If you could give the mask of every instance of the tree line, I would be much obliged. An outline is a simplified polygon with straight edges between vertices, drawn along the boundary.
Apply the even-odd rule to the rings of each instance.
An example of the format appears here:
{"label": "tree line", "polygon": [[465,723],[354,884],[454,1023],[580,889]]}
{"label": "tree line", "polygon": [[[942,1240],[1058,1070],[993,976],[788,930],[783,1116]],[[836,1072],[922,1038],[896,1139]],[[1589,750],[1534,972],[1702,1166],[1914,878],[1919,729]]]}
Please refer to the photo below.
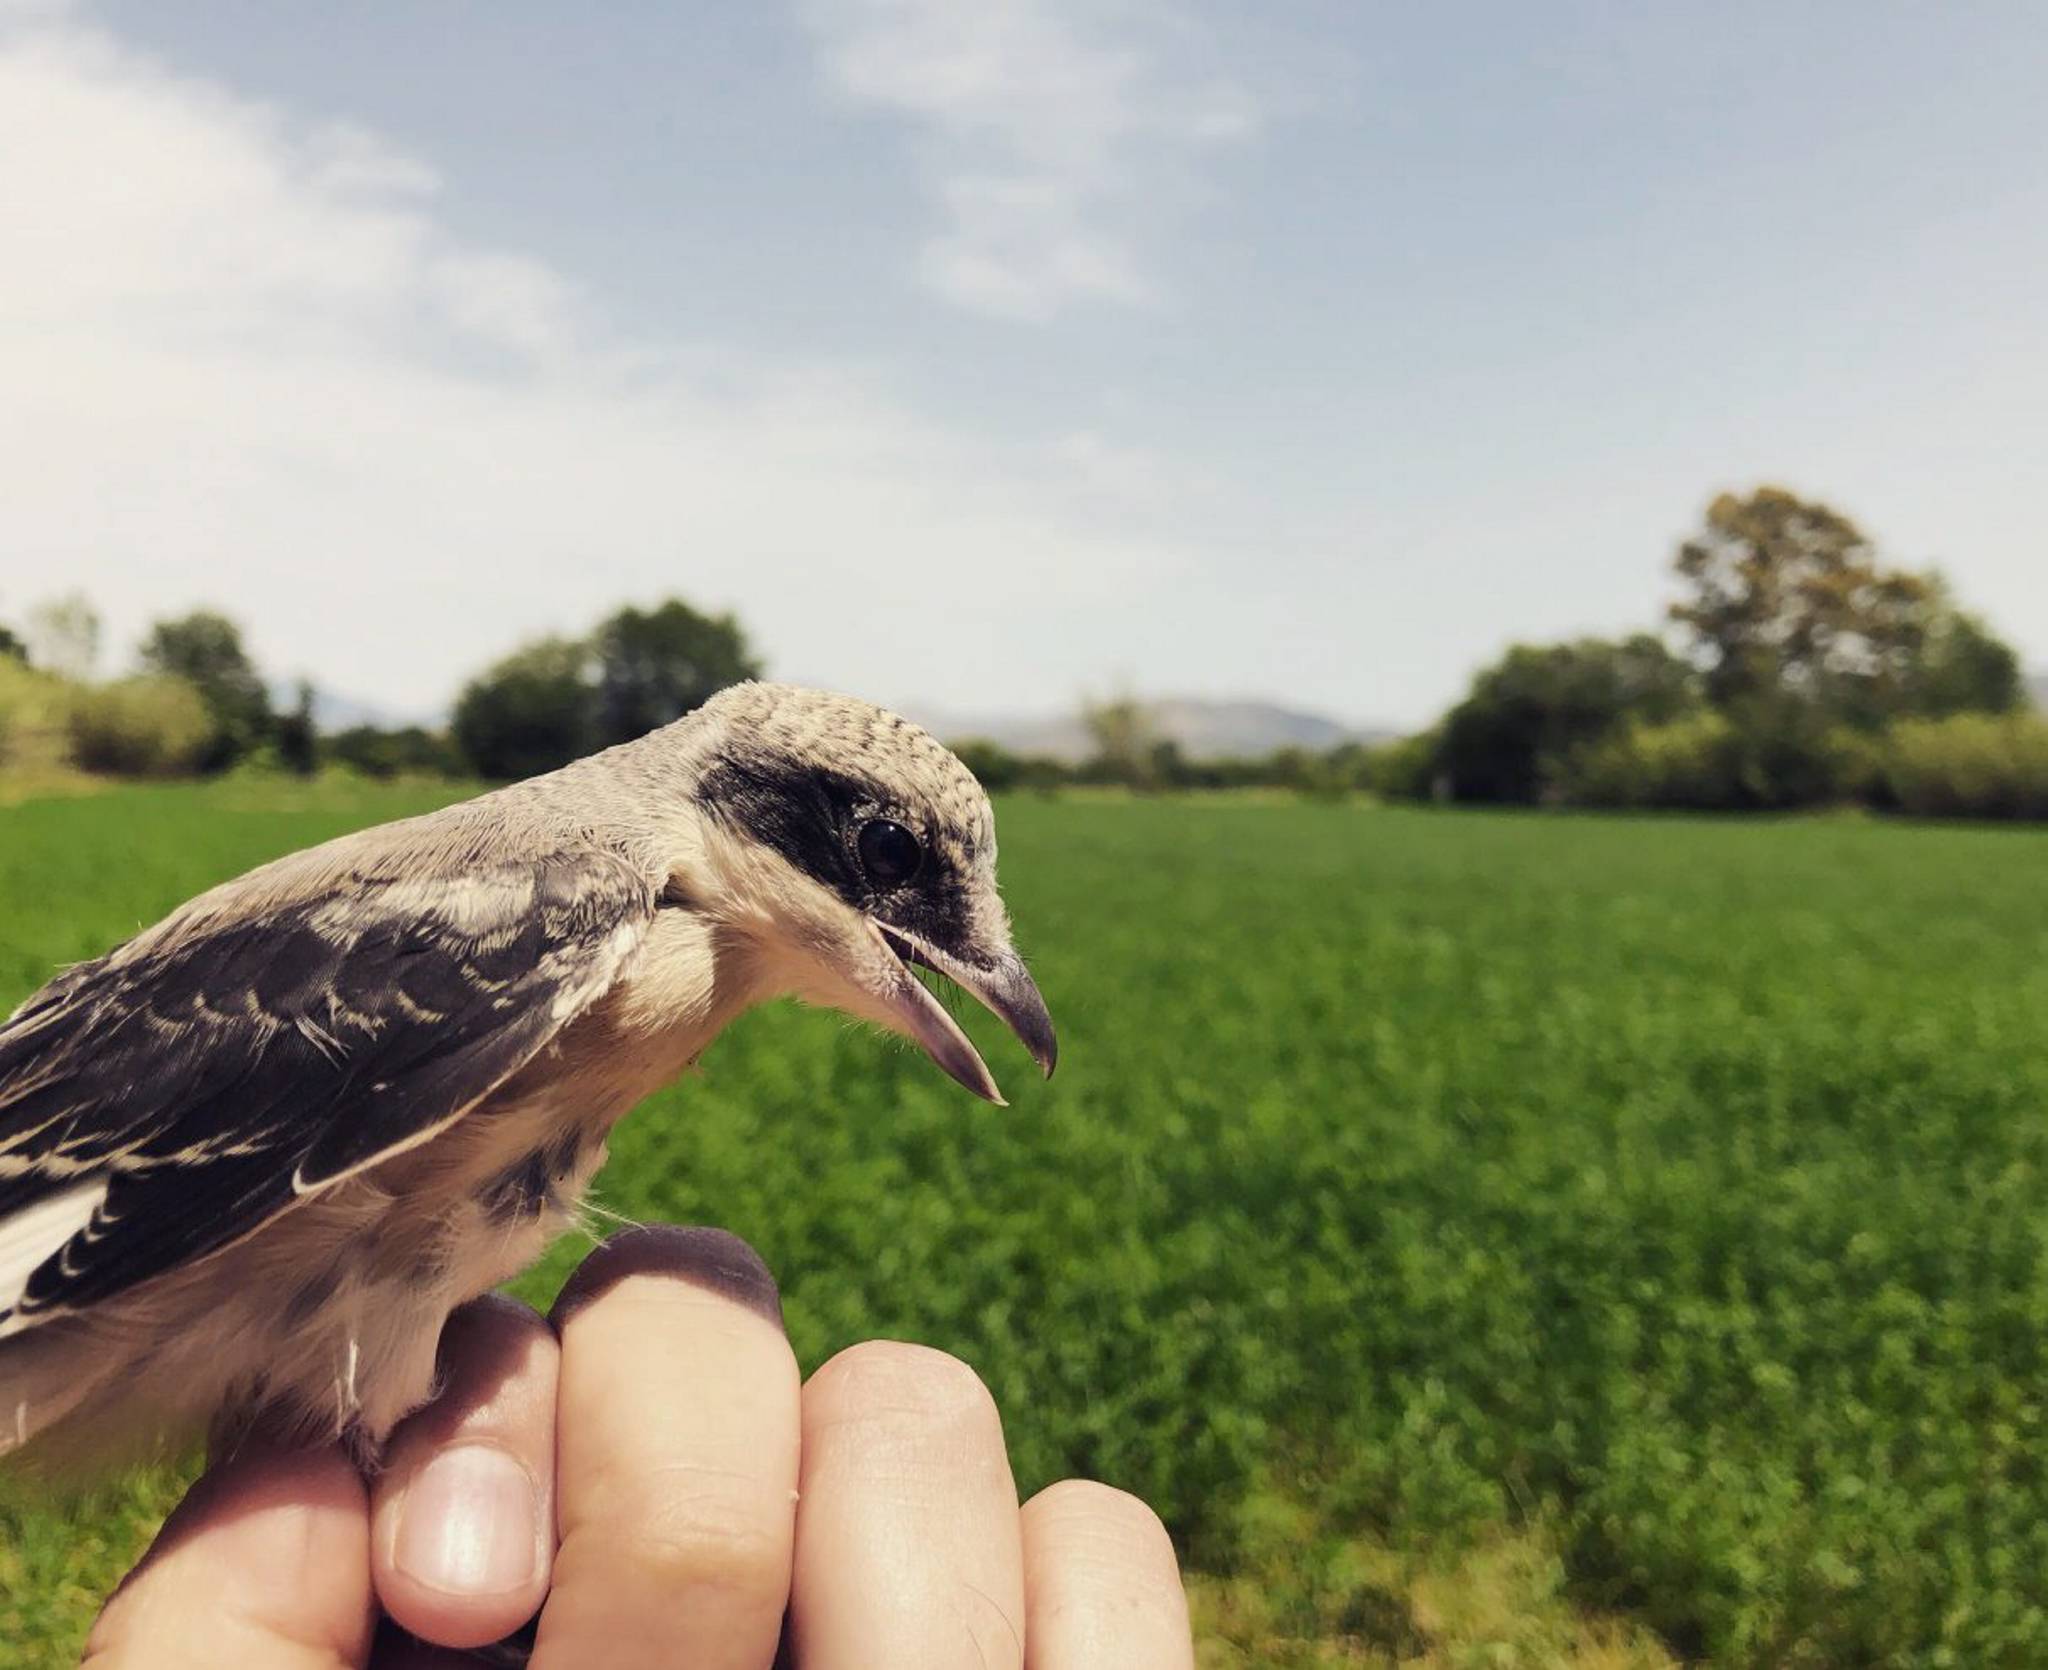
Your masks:
{"label": "tree line", "polygon": [[989,744],[971,744],[968,757],[986,781],[1025,786],[1112,781],[1141,791],[1265,786],[1335,796],[1364,790],[1389,799],[1505,805],[1763,811],[1847,804],[1933,815],[2048,818],[2048,721],[2033,709],[2018,655],[1933,572],[1891,566],[1850,517],[1779,486],[1719,495],[1670,562],[1678,590],[1663,619],[1626,636],[1514,645],[1475,675],[1465,695],[1427,730],[1388,745],[1284,750],[1256,759],[1191,761],[1151,728],[1141,702],[1100,703],[1086,712],[1095,752],[1082,766],[1013,757]]}
{"label": "tree line", "polygon": [[45,603],[28,614],[19,629],[0,622],[0,766],[64,766],[115,775],[174,775],[222,772],[260,750],[285,769],[311,771],[317,750],[310,688],[300,684],[295,703],[279,708],[243,645],[238,627],[225,616],[206,609],[154,623],[136,649],[134,672],[105,682],[94,678],[103,637],[100,619],[84,596],[75,594]]}
{"label": "tree line", "polygon": [[[1252,759],[1191,759],[1130,696],[1084,707],[1092,752],[1080,763],[1017,754],[988,739],[948,739],[993,792],[1109,784],[1142,792],[1271,788],[1306,794],[1511,805],[1767,810],[1848,804],[1934,815],[2048,818],[2048,721],[2032,707],[2017,654],[1932,571],[1893,566],[1846,514],[1777,486],[1718,496],[1670,562],[1677,593],[1664,618],[1626,636],[1510,646],[1432,727],[1390,745],[1284,749]],[[762,663],[732,614],[704,614],[679,599],[617,610],[581,636],[548,636],[521,646],[464,685],[446,727],[352,725],[323,735],[308,686],[280,705],[229,618],[207,609],[153,624],[127,677],[95,681],[101,626],[86,600],[70,596],[0,626],[0,766],[58,760],[89,771],[141,775],[338,766],[376,777],[421,773],[506,780],[537,774],[680,717],[732,682],[761,675]]]}
{"label": "tree line", "polygon": [[697,707],[725,685],[759,675],[762,667],[734,616],[703,614],[679,600],[617,610],[583,637],[552,636],[524,645],[465,684],[446,728],[357,724],[321,732],[312,687],[301,681],[289,702],[278,703],[232,618],[207,608],[153,624],[136,650],[134,672],[107,681],[95,679],[103,629],[88,600],[74,594],[40,605],[15,625],[0,622],[0,768],[61,767],[124,776],[203,775],[235,769],[310,773],[329,765],[376,777],[435,775],[508,780],[550,770],[588,752],[636,737]]}
{"label": "tree line", "polygon": [[1963,608],[1938,572],[1891,567],[1850,517],[1778,486],[1716,497],[1671,564],[1678,591],[1664,622],[1677,641],[1651,628],[1621,639],[1515,646],[1476,675],[1466,695],[1434,726],[1381,760],[1379,788],[1391,794],[1480,803],[1765,810],[1849,804],[1938,815],[2048,817],[2048,723],[2033,709],[2018,655],[1981,617]]}

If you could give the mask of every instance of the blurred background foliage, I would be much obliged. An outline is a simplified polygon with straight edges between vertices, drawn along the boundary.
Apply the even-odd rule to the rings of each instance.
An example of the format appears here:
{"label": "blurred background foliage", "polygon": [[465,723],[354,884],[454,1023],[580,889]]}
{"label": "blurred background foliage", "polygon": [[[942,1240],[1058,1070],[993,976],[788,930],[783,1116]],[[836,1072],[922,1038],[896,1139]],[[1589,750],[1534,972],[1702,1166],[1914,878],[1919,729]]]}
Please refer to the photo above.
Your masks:
{"label": "blurred background foliage", "polygon": [[[1984,620],[1962,607],[1939,572],[1893,567],[1848,516],[1777,486],[1717,496],[1670,564],[1676,591],[1666,619],[1622,638],[1510,645],[1436,724],[1413,737],[1192,758],[1135,694],[1085,702],[1086,758],[1030,754],[975,736],[947,738],[992,792],[1110,786],[1143,793],[1267,789],[1329,798],[1366,793],[1392,800],[1708,811],[1854,806],[1940,818],[2048,818],[2048,722],[2034,704],[2017,655]],[[619,609],[582,635],[550,635],[520,646],[464,684],[446,725],[349,723],[322,730],[309,687],[280,707],[231,618],[207,609],[155,624],[138,650],[135,674],[98,684],[99,622],[88,600],[72,594],[30,609],[17,628],[0,621],[0,776],[72,771],[124,777],[169,777],[251,769],[508,780],[538,773],[673,720],[765,665],[736,617],[703,614],[681,599]]]}

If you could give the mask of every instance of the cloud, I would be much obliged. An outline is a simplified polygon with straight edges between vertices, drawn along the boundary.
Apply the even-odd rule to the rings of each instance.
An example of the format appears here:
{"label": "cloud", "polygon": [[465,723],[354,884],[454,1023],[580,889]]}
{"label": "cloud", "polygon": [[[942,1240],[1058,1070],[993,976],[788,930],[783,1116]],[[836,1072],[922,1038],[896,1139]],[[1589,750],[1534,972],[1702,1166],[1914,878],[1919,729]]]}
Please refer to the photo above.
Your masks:
{"label": "cloud", "polygon": [[981,0],[812,0],[804,11],[828,85],[848,102],[890,112],[912,123],[921,138],[921,169],[941,222],[919,251],[919,276],[935,293],[971,312],[1036,321],[1081,302],[1144,303],[1155,295],[1139,244],[1185,204],[1192,158],[1250,136],[1259,113],[1249,92],[1206,62],[1214,46],[1163,0]]}
{"label": "cloud", "polygon": [[77,18],[0,1],[0,365],[0,616],[81,585],[107,610],[112,645],[131,644],[151,616],[209,600],[244,618],[267,667],[402,710],[438,710],[464,675],[532,631],[578,629],[624,599],[680,592],[707,606],[739,608],[781,671],[868,691],[973,706],[1032,700],[1091,678],[1103,642],[1188,560],[1157,511],[1161,466],[1109,436],[990,442],[924,419],[871,368],[750,358],[696,343],[625,340],[606,327],[602,301],[530,255],[467,244],[445,226],[434,170],[361,129],[314,124],[176,73]]}

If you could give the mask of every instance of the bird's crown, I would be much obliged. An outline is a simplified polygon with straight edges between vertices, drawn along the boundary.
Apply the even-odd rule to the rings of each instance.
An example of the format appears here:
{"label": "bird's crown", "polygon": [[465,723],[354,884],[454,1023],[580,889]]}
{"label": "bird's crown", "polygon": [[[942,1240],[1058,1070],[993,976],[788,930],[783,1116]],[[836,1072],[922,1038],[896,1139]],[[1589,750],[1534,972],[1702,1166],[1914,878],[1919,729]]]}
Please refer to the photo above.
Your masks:
{"label": "bird's crown", "polygon": [[971,846],[993,850],[993,816],[981,785],[954,754],[922,728],[885,708],[852,696],[786,684],[749,682],[727,687],[700,710],[701,719],[725,729],[728,748],[783,758],[864,780],[895,804],[929,813],[945,831],[964,837]]}

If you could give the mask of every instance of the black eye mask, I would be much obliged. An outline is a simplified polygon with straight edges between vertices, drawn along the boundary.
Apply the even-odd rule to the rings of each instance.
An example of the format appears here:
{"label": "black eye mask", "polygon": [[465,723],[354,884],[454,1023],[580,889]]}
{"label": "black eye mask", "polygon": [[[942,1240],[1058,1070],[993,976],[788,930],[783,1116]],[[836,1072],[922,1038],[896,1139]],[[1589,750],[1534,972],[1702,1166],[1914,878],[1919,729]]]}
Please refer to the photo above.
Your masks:
{"label": "black eye mask", "polygon": [[767,750],[724,755],[706,771],[696,791],[700,803],[737,833],[764,843],[855,908],[943,947],[963,946],[973,920],[967,888],[937,844],[920,836],[910,820],[889,816],[891,800],[877,785],[827,767]]}

